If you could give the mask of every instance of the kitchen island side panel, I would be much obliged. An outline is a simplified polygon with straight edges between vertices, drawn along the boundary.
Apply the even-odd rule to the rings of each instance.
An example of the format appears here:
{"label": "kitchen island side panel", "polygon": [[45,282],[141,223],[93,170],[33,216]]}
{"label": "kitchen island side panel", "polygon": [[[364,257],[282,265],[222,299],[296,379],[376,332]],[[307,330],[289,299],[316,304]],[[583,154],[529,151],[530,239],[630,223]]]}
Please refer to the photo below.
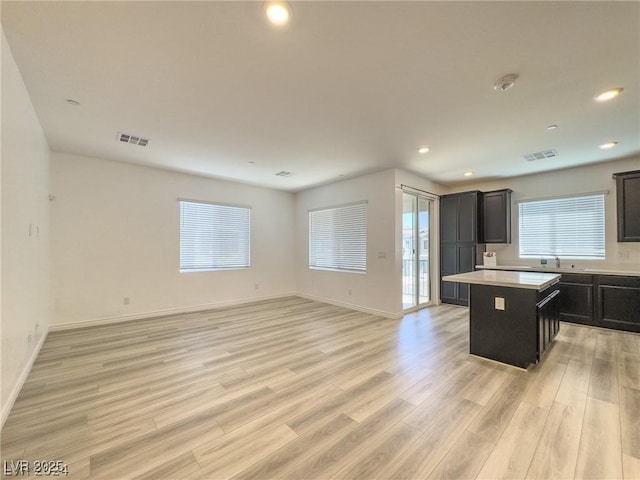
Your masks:
{"label": "kitchen island side panel", "polygon": [[[538,361],[537,315],[536,305],[538,298],[538,290],[472,284],[470,296],[470,353],[476,355],[523,368]],[[504,298],[504,310],[495,309],[495,298]]]}

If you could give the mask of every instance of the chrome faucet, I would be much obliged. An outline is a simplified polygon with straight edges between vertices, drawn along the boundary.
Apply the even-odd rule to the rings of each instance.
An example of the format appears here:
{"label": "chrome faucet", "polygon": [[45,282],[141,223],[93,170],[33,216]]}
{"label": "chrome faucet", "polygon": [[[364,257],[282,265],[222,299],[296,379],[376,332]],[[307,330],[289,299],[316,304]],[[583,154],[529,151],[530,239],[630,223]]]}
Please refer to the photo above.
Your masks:
{"label": "chrome faucet", "polygon": [[558,256],[555,256],[556,268],[560,268],[560,260]]}

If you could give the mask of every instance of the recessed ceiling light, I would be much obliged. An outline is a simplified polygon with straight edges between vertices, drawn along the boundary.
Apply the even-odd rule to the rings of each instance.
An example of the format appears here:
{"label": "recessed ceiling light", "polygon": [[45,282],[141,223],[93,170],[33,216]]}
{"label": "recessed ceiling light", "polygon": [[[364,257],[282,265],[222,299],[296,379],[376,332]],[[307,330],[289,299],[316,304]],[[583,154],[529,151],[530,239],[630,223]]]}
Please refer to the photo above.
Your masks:
{"label": "recessed ceiling light", "polygon": [[425,154],[429,152],[430,150],[431,149],[427,146],[422,146],[418,148],[418,153],[423,154]]}
{"label": "recessed ceiling light", "polygon": [[473,172],[469,171],[467,172],[465,172],[464,175],[465,177],[469,177],[473,175]]}
{"label": "recessed ceiling light", "polygon": [[610,142],[602,144],[598,147],[601,149],[610,149],[615,147],[618,143],[619,142]]}
{"label": "recessed ceiling light", "polygon": [[72,99],[66,99],[66,102],[70,105],[75,106],[79,106],[80,104],[81,103],[77,101]]}
{"label": "recessed ceiling light", "polygon": [[623,88],[613,88],[615,89],[610,89],[599,94],[595,97],[595,100],[599,102],[603,102],[608,101],[618,96],[623,90]]}
{"label": "recessed ceiling light", "polygon": [[275,25],[281,26],[287,24],[291,17],[291,7],[287,3],[283,2],[270,2],[265,5],[265,10],[268,20]]}
{"label": "recessed ceiling light", "polygon": [[558,127],[558,125],[554,124],[547,126],[547,130],[551,131],[557,129]]}

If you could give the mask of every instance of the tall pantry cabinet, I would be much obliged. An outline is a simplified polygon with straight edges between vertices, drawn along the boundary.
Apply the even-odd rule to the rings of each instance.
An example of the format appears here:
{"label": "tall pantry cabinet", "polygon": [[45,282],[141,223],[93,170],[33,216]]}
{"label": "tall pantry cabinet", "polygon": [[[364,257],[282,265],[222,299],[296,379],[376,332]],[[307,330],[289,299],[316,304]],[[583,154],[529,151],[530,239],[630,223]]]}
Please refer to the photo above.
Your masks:
{"label": "tall pantry cabinet", "polygon": [[[440,198],[440,263],[441,277],[448,275],[473,271],[476,264],[477,247],[482,235],[482,195],[480,191],[471,191],[454,194],[445,195]],[[441,302],[465,306],[469,306],[469,285],[467,284],[441,281]]]}

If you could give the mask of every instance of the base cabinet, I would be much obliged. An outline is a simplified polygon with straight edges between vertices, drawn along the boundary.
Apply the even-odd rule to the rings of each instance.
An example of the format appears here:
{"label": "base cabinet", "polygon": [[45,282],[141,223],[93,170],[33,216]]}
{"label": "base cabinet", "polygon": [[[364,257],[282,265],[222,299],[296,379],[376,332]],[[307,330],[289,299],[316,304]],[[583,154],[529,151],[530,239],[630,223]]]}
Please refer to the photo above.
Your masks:
{"label": "base cabinet", "polygon": [[[523,368],[539,362],[559,330],[559,289],[554,285],[541,292],[529,289],[471,284],[470,332],[470,353],[479,356]],[[504,309],[495,309],[495,301],[496,297],[503,298]]]}
{"label": "base cabinet", "polygon": [[[440,261],[442,276],[473,271],[476,263],[476,244],[472,243],[443,243],[441,246],[441,259]],[[441,281],[441,300],[446,303],[464,306],[469,306],[469,288],[468,284]]]}
{"label": "base cabinet", "polygon": [[561,291],[557,289],[550,292],[536,304],[537,311],[538,327],[538,359],[540,360],[547,349],[559,331],[559,322]]}
{"label": "base cabinet", "polygon": [[563,274],[559,284],[560,296],[560,320],[575,323],[640,333],[640,277],[601,275]]}
{"label": "base cabinet", "polygon": [[595,325],[594,318],[594,285],[593,275],[575,274],[562,274],[562,278],[558,285],[560,292],[560,311],[559,316],[561,321],[590,325]]}
{"label": "base cabinet", "polygon": [[596,303],[596,324],[603,327],[640,333],[640,277],[607,276],[601,275],[597,277],[596,290],[597,294]]}
{"label": "base cabinet", "polygon": [[559,319],[561,321],[612,329],[640,333],[640,277],[634,276],[570,273],[563,273],[557,288],[560,292],[558,301]]}

